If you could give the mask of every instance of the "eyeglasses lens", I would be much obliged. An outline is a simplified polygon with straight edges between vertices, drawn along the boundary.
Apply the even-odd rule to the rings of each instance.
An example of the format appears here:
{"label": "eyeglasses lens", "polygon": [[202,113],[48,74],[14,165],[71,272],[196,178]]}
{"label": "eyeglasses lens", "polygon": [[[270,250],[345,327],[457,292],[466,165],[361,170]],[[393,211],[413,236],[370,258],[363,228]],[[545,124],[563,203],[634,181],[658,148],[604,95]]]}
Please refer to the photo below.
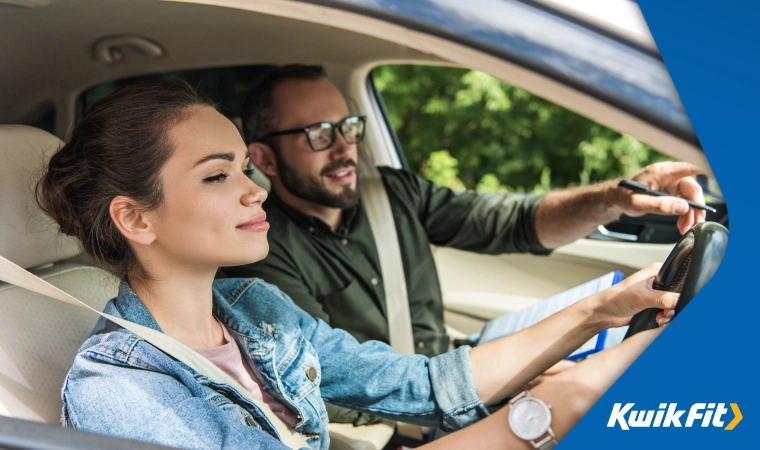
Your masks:
{"label": "eyeglasses lens", "polygon": [[317,151],[325,149],[331,146],[334,140],[334,132],[332,124],[326,122],[310,127],[307,132],[308,138],[313,149]]}
{"label": "eyeglasses lens", "polygon": [[354,144],[359,142],[363,139],[364,133],[364,121],[359,117],[348,117],[341,125],[341,132],[346,142],[350,144]]}

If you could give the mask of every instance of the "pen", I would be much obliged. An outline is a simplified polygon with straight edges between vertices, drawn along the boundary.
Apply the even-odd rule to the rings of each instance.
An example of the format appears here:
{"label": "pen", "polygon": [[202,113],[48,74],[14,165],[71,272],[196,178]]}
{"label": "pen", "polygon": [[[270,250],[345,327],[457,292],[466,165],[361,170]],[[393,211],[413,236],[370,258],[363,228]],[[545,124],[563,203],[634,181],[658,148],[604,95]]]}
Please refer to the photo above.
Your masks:
{"label": "pen", "polygon": [[[633,191],[637,193],[653,196],[669,196],[674,197],[669,194],[651,189],[646,185],[632,180],[623,180],[617,185],[619,187]],[[689,200],[683,199],[692,207],[698,209],[709,211],[715,213],[716,209],[706,205],[699,204]]]}

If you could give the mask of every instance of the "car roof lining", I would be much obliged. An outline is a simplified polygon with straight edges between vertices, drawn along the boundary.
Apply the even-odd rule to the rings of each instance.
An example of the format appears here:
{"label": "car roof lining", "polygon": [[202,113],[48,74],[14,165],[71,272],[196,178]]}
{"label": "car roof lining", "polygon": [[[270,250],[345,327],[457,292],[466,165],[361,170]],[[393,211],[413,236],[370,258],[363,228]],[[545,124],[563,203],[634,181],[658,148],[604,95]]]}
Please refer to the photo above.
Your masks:
{"label": "car roof lining", "polygon": [[[0,54],[5,69],[0,72],[0,90],[4,93],[0,103],[0,123],[11,123],[26,119],[38,111],[39,105],[49,98],[59,103],[62,95],[79,92],[99,83],[143,74],[206,67],[237,66],[263,63],[276,64],[295,62],[322,64],[326,66],[354,66],[378,59],[443,61],[434,57],[407,47],[338,28],[247,11],[184,3],[154,2],[139,2],[139,7],[129,1],[92,2],[79,0],[55,0],[49,6],[40,8],[18,8],[0,4],[0,38],[4,44]],[[93,57],[93,44],[103,37],[124,34],[142,36],[158,43],[165,49],[165,56],[153,59],[126,48],[124,60],[109,64],[97,63]]]}

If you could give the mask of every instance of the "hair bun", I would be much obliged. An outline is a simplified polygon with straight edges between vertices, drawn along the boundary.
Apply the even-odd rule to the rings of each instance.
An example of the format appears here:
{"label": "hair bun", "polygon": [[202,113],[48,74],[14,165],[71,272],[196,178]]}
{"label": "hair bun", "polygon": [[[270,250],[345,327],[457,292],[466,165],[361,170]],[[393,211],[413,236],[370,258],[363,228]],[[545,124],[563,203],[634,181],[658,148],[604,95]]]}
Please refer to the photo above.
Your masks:
{"label": "hair bun", "polygon": [[59,226],[61,233],[71,236],[75,237],[79,237],[81,233],[81,227],[79,221],[75,218],[71,218],[74,220],[56,220]]}
{"label": "hair bun", "polygon": [[71,183],[70,171],[61,167],[70,156],[66,145],[51,158],[47,170],[38,184],[36,193],[37,203],[46,214],[59,225],[60,231],[64,234],[79,238],[81,233],[81,222],[76,210],[77,199],[67,193],[67,189]]}

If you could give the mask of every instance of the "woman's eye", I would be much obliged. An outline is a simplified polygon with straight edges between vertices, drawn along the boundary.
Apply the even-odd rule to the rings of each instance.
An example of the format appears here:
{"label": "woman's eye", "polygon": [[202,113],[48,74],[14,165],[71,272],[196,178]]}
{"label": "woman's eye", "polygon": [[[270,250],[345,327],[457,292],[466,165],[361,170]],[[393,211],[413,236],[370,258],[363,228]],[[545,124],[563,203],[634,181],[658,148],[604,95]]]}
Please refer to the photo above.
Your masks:
{"label": "woman's eye", "polygon": [[229,176],[228,174],[223,172],[223,173],[206,178],[203,179],[204,182],[209,183],[213,183],[222,182]]}
{"label": "woman's eye", "polygon": [[243,172],[246,176],[250,178],[250,177],[254,175],[255,171],[255,169],[251,168],[247,168],[249,169],[244,169]]}

